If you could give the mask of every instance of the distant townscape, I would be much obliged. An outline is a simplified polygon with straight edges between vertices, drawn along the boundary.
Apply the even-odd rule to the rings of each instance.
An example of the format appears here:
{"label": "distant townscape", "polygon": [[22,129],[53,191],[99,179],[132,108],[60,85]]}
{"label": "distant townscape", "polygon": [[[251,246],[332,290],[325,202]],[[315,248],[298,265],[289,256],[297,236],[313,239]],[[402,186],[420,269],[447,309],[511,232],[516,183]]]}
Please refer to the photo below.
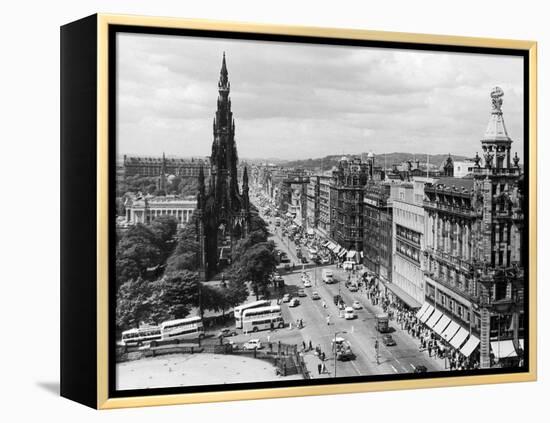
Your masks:
{"label": "distant townscape", "polygon": [[229,74],[224,54],[220,74],[211,148],[203,157],[178,157],[162,150],[154,157],[124,155],[117,168],[116,267],[117,305],[117,388],[124,389],[390,374],[448,372],[523,366],[525,329],[524,296],[525,200],[524,171],[504,123],[503,92],[498,86],[488,93],[487,130],[480,134],[479,149],[464,157],[445,151],[421,154],[364,152],[274,163],[270,158],[238,161],[235,122],[231,108]]}

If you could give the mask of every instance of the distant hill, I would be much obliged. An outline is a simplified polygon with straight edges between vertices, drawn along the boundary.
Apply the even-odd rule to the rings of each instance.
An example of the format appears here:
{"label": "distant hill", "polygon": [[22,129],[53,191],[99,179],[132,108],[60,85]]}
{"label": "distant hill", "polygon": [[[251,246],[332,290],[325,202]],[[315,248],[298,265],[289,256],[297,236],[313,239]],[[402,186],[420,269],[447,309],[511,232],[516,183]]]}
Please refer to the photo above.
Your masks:
{"label": "distant hill", "polygon": [[[287,161],[280,162],[282,166],[289,167],[311,169],[319,169],[322,165],[322,170],[330,170],[334,165],[335,167],[343,155],[331,155],[322,158]],[[400,164],[407,160],[418,160],[425,165],[427,156],[426,153],[414,154],[402,152],[392,152],[394,153],[380,154],[376,155],[375,159],[377,166],[384,166],[384,161],[388,169],[393,164]],[[429,164],[439,166],[448,156],[448,154],[436,154],[434,155],[429,155]],[[463,160],[469,157],[458,155],[451,155],[454,160]],[[345,155],[350,158],[360,156],[358,155]]]}

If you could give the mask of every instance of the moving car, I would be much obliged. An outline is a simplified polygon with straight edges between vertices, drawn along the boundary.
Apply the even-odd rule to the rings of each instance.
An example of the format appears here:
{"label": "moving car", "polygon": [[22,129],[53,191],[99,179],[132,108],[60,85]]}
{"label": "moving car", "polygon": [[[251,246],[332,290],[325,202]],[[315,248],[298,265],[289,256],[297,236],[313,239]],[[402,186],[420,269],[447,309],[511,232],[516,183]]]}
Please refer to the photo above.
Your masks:
{"label": "moving car", "polygon": [[309,273],[305,272],[303,272],[301,276],[302,283],[303,282],[307,281],[305,280],[310,280],[310,276]]}
{"label": "moving car", "polygon": [[308,288],[312,286],[311,282],[309,280],[305,280],[303,284],[305,288]]}
{"label": "moving car", "polygon": [[355,300],[352,305],[352,307],[356,310],[358,310],[362,309],[362,304],[357,300]]}
{"label": "moving car", "polygon": [[228,328],[222,328],[218,334],[218,338],[229,337],[231,337],[237,335],[237,333],[235,330]]}
{"label": "moving car", "polygon": [[301,297],[305,297],[308,295],[306,294],[304,289],[299,289],[298,292],[298,296]]}
{"label": "moving car", "polygon": [[387,346],[395,346],[396,344],[395,340],[393,339],[392,335],[388,334],[387,334],[382,337],[382,342]]}
{"label": "moving car", "polygon": [[259,339],[250,339],[250,340],[243,344],[243,349],[248,350],[261,349],[262,347],[261,343]]}
{"label": "moving car", "polygon": [[287,293],[283,295],[282,301],[285,303],[287,303],[291,301],[290,295]]}
{"label": "moving car", "polygon": [[304,256],[302,256],[301,258],[300,256],[301,263],[306,264],[308,263],[308,259]]}
{"label": "moving car", "polygon": [[297,299],[299,298],[293,298],[290,300],[289,307],[297,307],[300,303],[301,302]]}
{"label": "moving car", "polygon": [[349,284],[348,288],[350,292],[357,292],[358,290],[358,286],[354,283],[350,284]]}
{"label": "moving car", "polygon": [[321,298],[319,294],[317,293],[319,292],[314,291],[311,296],[312,300],[319,300]]}
{"label": "moving car", "polygon": [[346,307],[344,312],[344,316],[346,320],[350,320],[355,319],[356,316],[354,311],[353,307]]}

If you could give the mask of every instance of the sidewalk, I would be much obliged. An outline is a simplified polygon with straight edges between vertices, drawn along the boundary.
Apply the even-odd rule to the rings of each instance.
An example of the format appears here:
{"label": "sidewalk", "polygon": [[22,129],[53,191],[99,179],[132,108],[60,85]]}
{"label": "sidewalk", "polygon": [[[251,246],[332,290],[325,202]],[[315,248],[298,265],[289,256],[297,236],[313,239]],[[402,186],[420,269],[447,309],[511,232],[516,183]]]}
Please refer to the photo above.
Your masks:
{"label": "sidewalk", "polygon": [[327,370],[323,373],[319,374],[318,367],[319,364],[323,363],[316,354],[314,349],[310,351],[304,351],[300,353],[303,358],[304,362],[309,373],[311,379],[331,378],[333,375],[333,365],[329,365],[332,360],[326,358],[324,363]]}

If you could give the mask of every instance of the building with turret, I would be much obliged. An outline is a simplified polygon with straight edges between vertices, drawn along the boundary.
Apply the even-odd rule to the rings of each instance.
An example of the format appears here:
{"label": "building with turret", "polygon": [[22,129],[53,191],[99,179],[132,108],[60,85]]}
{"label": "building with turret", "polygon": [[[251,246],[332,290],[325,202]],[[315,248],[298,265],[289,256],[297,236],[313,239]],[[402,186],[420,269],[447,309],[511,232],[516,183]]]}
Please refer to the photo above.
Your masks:
{"label": "building with turret", "polygon": [[218,85],[217,109],[213,122],[213,137],[212,150],[210,158],[210,174],[209,185],[205,187],[205,178],[204,169],[200,167],[199,176],[199,194],[197,200],[197,234],[200,247],[200,273],[202,280],[212,276],[219,268],[218,264],[221,250],[225,247],[231,249],[238,240],[243,238],[250,232],[250,211],[248,177],[247,167],[243,168],[242,185],[239,187],[237,146],[235,140],[235,123],[231,109],[230,85],[224,52]]}
{"label": "building with turret", "polygon": [[517,155],[511,156],[512,140],[509,136],[504,121],[502,109],[503,91],[497,87],[491,91],[492,109],[487,129],[481,141],[482,157],[477,154],[470,175],[462,178],[444,176],[425,186],[425,255],[424,267],[427,308],[435,330],[465,357],[475,357],[482,369],[497,365],[516,365],[520,362],[523,346],[523,312],[524,266],[522,254],[524,219],[523,175]]}

